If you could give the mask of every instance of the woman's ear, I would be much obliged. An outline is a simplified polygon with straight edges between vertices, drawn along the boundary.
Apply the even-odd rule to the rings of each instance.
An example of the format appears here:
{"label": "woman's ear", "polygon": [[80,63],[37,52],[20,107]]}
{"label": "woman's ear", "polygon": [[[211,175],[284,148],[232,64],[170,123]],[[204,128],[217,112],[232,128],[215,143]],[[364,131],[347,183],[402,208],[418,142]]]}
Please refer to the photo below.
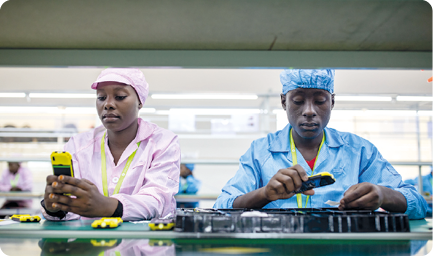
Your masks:
{"label": "woman's ear", "polygon": [[138,108],[139,109],[143,108],[142,107],[142,103],[139,103]]}

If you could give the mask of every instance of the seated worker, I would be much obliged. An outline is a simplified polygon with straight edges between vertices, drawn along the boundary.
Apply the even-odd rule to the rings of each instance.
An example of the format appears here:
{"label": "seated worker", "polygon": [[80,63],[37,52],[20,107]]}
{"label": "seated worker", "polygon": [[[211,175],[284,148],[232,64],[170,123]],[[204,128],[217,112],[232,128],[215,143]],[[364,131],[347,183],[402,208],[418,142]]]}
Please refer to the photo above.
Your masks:
{"label": "seated worker", "polygon": [[[8,162],[8,168],[4,170],[1,176],[0,183],[0,191],[4,192],[15,191],[31,191],[33,185],[31,172],[28,168],[21,166],[21,163],[17,162]],[[26,200],[10,201],[8,200],[3,204],[2,209],[9,208],[22,208],[31,207],[32,200]]]}
{"label": "seated worker", "polygon": [[[338,131],[327,127],[334,104],[334,70],[302,70],[294,69],[284,71],[279,75],[283,86],[281,97],[282,108],[286,111],[289,123],[284,129],[267,135],[267,137],[253,141],[249,149],[240,159],[239,169],[235,175],[224,187],[214,206],[216,208],[274,208],[329,207],[325,202],[330,200],[339,202],[338,210],[357,209],[375,210],[380,207],[388,211],[406,213],[412,219],[425,218],[427,202],[418,194],[413,186],[402,182],[401,176],[396,172],[389,162],[385,160],[374,145],[368,141],[354,134]],[[300,189],[303,181],[307,181],[309,176],[327,171],[332,174],[336,180],[334,184],[306,191],[295,196],[294,192]]]}
{"label": "seated worker", "polygon": [[[432,196],[432,181],[433,167],[430,167],[430,171],[431,170],[429,174],[422,176],[423,194],[425,196]],[[418,187],[418,177],[415,177],[417,178],[405,180],[404,182],[415,186],[416,187]]]}
{"label": "seated worker", "polygon": [[[147,219],[155,217],[163,217],[175,211],[176,203],[174,196],[177,192],[179,183],[180,149],[177,136],[173,133],[138,117],[139,111],[142,107],[148,95],[148,85],[142,72],[137,69],[110,68],[103,71],[91,87],[96,90],[97,97],[96,104],[98,115],[103,125],[84,133],[73,136],[63,149],[71,153],[74,172],[74,177],[48,175],[44,198],[41,203],[44,216],[49,220],[67,220],[76,219],[81,216],[88,217],[121,217],[125,221]],[[71,197],[62,194],[65,193],[73,194]]]}
{"label": "seated worker", "polygon": [[[179,189],[178,194],[196,194],[200,187],[201,186],[201,182],[194,177],[192,173],[194,169],[195,165],[193,164],[181,164],[180,171]],[[198,207],[198,202],[177,202],[177,208],[194,208]]]}

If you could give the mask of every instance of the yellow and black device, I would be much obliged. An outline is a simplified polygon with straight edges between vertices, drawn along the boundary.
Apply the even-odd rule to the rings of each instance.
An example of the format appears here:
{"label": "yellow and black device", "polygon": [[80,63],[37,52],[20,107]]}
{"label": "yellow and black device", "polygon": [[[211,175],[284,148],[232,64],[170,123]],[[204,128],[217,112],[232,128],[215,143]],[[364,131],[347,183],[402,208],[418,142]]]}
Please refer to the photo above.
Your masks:
{"label": "yellow and black device", "polygon": [[72,157],[70,153],[65,151],[54,151],[51,155],[51,161],[54,175],[58,176],[63,175],[74,177],[74,173],[72,163]]}
{"label": "yellow and black device", "polygon": [[294,192],[297,193],[301,193],[307,190],[320,187],[329,185],[333,184],[336,180],[334,179],[333,175],[327,172],[323,172],[318,174],[310,176],[308,180],[302,183],[300,190]]}
{"label": "yellow and black device", "polygon": [[32,216],[29,214],[24,214],[20,215],[13,215],[9,218],[12,220],[20,222],[38,222],[42,219],[39,216],[35,215],[36,216]]}
{"label": "yellow and black device", "polygon": [[170,230],[174,228],[175,222],[174,224],[174,219],[161,219],[155,218],[151,220],[149,224],[148,224],[150,229],[155,231],[158,230]]}

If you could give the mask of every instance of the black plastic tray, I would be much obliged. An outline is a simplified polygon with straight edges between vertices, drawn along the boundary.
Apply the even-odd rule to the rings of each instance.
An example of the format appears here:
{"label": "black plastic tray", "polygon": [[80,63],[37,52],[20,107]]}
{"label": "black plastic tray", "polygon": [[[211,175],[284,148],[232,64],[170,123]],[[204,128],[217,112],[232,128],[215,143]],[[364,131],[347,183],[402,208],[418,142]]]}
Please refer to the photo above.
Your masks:
{"label": "black plastic tray", "polygon": [[408,215],[404,214],[377,211],[361,210],[340,211],[336,208],[301,208],[279,209],[262,209],[258,210],[248,209],[194,209],[177,209],[175,231],[180,232],[219,233],[300,233],[316,233],[320,232],[337,233],[360,232],[410,232]]}

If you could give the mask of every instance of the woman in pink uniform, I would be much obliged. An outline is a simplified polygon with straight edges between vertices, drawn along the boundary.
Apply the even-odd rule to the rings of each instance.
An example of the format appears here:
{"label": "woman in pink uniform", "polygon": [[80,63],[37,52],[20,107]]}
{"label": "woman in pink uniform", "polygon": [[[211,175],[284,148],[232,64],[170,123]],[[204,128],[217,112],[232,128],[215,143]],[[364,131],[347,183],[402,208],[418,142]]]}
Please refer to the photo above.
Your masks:
{"label": "woman in pink uniform", "polygon": [[[176,204],[174,196],[178,191],[180,158],[180,149],[177,136],[171,132],[139,118],[138,114],[148,96],[148,85],[142,72],[137,69],[110,68],[103,71],[91,87],[97,91],[96,109],[103,125],[92,130],[72,137],[63,149],[71,153],[75,177],[48,175],[44,198],[41,203],[44,216],[49,220],[69,220],[84,217],[121,217],[125,220],[134,220],[149,219],[155,217],[163,217],[175,210]],[[64,193],[73,194],[65,197]]]}

